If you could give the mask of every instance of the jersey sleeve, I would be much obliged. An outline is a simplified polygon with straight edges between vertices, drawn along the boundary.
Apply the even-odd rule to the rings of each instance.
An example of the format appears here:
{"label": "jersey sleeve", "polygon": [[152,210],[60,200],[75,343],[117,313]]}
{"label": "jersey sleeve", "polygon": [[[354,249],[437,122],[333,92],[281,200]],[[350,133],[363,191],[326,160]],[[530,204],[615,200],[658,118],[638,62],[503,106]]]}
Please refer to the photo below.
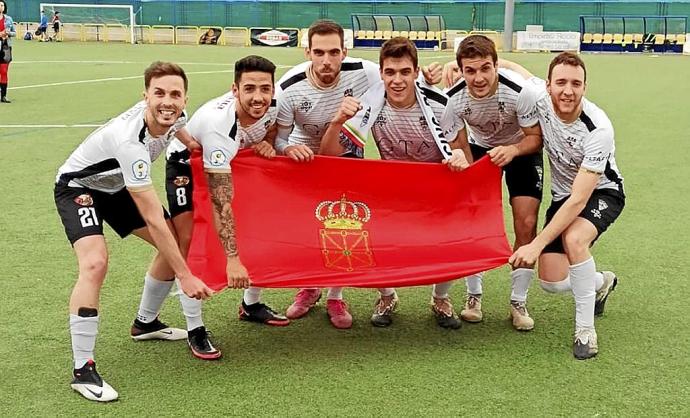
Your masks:
{"label": "jersey sleeve", "polygon": [[534,126],[538,123],[537,101],[540,96],[540,93],[544,91],[545,87],[545,83],[543,80],[533,77],[525,82],[518,96],[516,110],[518,121],[520,126],[526,128]]}
{"label": "jersey sleeve", "polygon": [[605,171],[606,165],[613,150],[614,142],[614,133],[613,128],[609,126],[596,129],[589,134],[582,143],[583,151],[583,161],[580,167],[594,172],[601,173]]}
{"label": "jersey sleeve", "polygon": [[294,113],[289,95],[286,91],[282,91],[276,95],[276,102],[277,112],[276,121],[279,125],[283,126],[288,127],[292,126],[294,122]]}
{"label": "jersey sleeve", "polygon": [[234,119],[228,120],[227,115],[210,107],[204,111],[197,111],[190,121],[187,127],[192,136],[199,142],[202,148],[204,170],[211,172],[230,172],[230,164],[232,160],[238,152],[239,146],[236,136],[238,128]]}
{"label": "jersey sleeve", "polygon": [[[117,161],[120,166],[126,188],[131,191],[142,191],[147,190],[153,187],[152,180],[150,174],[152,164],[149,153],[145,146],[136,139],[129,139],[114,147],[113,153]],[[116,141],[108,141],[112,144]]]}

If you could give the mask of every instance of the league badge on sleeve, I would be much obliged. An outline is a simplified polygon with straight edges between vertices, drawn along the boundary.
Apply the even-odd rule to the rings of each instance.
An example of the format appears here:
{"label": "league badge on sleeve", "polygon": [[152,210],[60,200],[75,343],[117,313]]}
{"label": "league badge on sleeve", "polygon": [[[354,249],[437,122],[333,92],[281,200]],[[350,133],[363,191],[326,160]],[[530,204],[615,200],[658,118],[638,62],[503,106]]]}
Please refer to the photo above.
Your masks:
{"label": "league badge on sleeve", "polygon": [[146,161],[142,160],[138,160],[133,163],[132,167],[133,177],[138,180],[143,180],[147,178],[149,174],[149,165]]}
{"label": "league badge on sleeve", "polygon": [[221,166],[225,164],[227,160],[227,159],[223,151],[219,150],[215,150],[211,152],[210,157],[210,164],[214,166]]}

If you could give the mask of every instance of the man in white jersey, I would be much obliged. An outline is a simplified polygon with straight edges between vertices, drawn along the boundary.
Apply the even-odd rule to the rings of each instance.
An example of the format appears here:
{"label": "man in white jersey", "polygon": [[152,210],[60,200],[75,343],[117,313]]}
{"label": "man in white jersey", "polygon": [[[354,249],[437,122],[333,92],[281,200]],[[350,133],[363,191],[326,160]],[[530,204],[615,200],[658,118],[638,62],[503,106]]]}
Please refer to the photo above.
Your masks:
{"label": "man in white jersey", "polygon": [[[308,46],[306,53],[310,61],[301,64],[288,71],[278,82],[278,91],[276,95],[278,106],[278,135],[276,141],[276,149],[296,161],[304,162],[311,161],[319,149],[321,140],[329,124],[345,97],[361,97],[369,88],[381,82],[377,64],[364,60],[347,58],[347,51],[344,46],[344,29],[334,21],[322,20],[313,23],[308,30]],[[327,313],[333,326],[342,329],[350,328],[352,324],[352,317],[342,297],[342,288],[329,288],[327,296]],[[286,316],[291,319],[303,318],[321,297],[321,289],[302,289],[297,293],[294,303],[286,310]],[[434,83],[440,81],[440,68],[431,67],[425,70],[425,77]],[[362,157],[363,150],[353,144],[343,156]]]}
{"label": "man in white jersey", "polygon": [[[259,56],[248,56],[235,62],[233,90],[210,101],[196,111],[187,126],[188,131],[202,145],[204,169],[207,175],[210,196],[215,212],[216,228],[227,257],[227,267],[228,283],[230,288],[246,288],[239,310],[239,319],[277,326],[289,325],[289,320],[260,302],[261,288],[249,287],[249,275],[240,258],[235,235],[235,223],[232,211],[233,184],[230,163],[240,148],[252,148],[261,155],[270,158],[276,154],[274,149],[276,108],[273,98],[275,65],[267,59]],[[169,208],[178,237],[181,251],[185,256],[188,252],[193,228],[192,201],[193,182],[189,162],[190,153],[182,142],[175,140],[168,146],[166,172],[166,188]],[[196,357],[209,360],[219,358],[222,354],[210,341],[201,316],[201,302],[181,294],[183,309],[187,321],[188,341],[191,351]]]}
{"label": "man in white jersey", "polygon": [[603,314],[606,300],[619,281],[612,272],[597,272],[590,248],[599,236],[618,218],[625,204],[623,180],[615,160],[614,130],[605,112],[583,97],[586,89],[586,71],[584,63],[576,54],[565,52],[557,56],[550,64],[546,86],[542,83],[530,88],[525,110],[526,122],[538,122],[541,127],[544,148],[548,154],[551,170],[552,202],[547,211],[544,229],[529,243],[517,249],[509,261],[515,267],[527,266],[539,261],[539,274],[543,288],[551,293],[572,292],[576,306],[573,354],[578,359],[589,359],[598,353],[597,336],[594,326],[594,316]]}
{"label": "man in white jersey", "polygon": [[57,209],[78,260],[79,276],[70,299],[70,328],[74,361],[72,388],[91,401],[111,401],[118,397],[117,392],[100,377],[95,368],[94,351],[99,319],[98,310],[100,291],[107,271],[108,254],[103,233],[103,221],[107,222],[121,237],[133,234],[155,246],[159,250],[146,275],[146,283],[155,283],[156,290],[163,289],[162,296],[146,307],[150,318],[135,331],[144,339],[178,339],[187,337],[183,331],[169,328],[157,319],[158,310],[176,275],[184,294],[200,300],[209,297],[212,291],[190,272],[179,250],[170,224],[153,187],[150,175],[152,161],[160,155],[186,121],[183,111],[186,103],[187,79],[183,69],[172,63],[155,62],[144,72],[145,84],[144,100],[91,134],[70,156],[58,171],[54,195]]}
{"label": "man in white jersey", "polygon": [[[373,88],[360,99],[352,97],[346,97],[327,129],[318,152],[325,155],[341,155],[351,147],[349,138],[341,131],[345,123],[359,113],[372,112],[359,121],[354,121],[354,125],[367,124],[367,120],[374,121],[370,129],[382,159],[389,160],[445,163],[453,170],[461,170],[469,165],[459,144],[467,142],[462,121],[451,128],[447,122],[452,122],[446,115],[447,96],[435,89],[415,83],[419,73],[417,49],[409,39],[397,37],[386,41],[380,50],[379,61],[383,88]],[[374,326],[385,327],[391,325],[393,313],[398,303],[398,297],[394,288],[379,289],[380,295],[376,302],[371,321]],[[454,310],[446,291],[438,296],[436,290],[432,296],[432,309],[439,325],[445,328],[457,329],[462,325]],[[439,127],[443,132],[441,139],[463,137],[448,144],[453,157],[446,158],[440,150],[433,133],[433,123],[425,114],[423,106],[429,106],[436,121],[441,121]],[[382,106],[371,105],[379,98],[373,96],[380,96]],[[366,137],[369,132],[361,132],[360,136]],[[424,98],[420,103],[418,94]]]}
{"label": "man in white jersey", "polygon": [[[468,127],[469,147],[464,148],[469,161],[476,160],[487,154],[495,164],[503,168],[511,204],[515,234],[514,249],[531,241],[536,235],[536,225],[542,193],[543,162],[540,148],[525,149],[523,140],[528,136],[540,136],[537,122],[521,120],[518,110],[526,80],[531,74],[518,65],[501,60],[501,65],[505,64],[521,72],[516,72],[500,67],[494,42],[482,35],[472,35],[465,38],[459,46],[456,57],[462,78],[445,92],[449,97],[449,110],[459,124],[463,120]],[[510,300],[510,314],[514,328],[523,331],[533,330],[534,320],[529,316],[526,306],[528,288],[534,274],[533,266],[524,266],[511,271],[512,290]],[[484,318],[481,308],[483,272],[466,278],[467,296],[464,308],[461,312],[461,319],[470,322],[480,322]]]}

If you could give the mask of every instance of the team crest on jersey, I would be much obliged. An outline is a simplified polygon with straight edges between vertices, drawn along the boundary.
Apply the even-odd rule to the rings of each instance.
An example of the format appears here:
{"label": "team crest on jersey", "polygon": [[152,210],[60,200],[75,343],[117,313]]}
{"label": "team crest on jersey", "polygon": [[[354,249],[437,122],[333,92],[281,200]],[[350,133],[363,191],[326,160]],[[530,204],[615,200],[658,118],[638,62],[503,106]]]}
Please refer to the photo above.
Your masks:
{"label": "team crest on jersey", "polygon": [[310,111],[313,105],[311,101],[306,100],[299,104],[299,110],[306,113]]}
{"label": "team crest on jersey", "polygon": [[214,166],[222,166],[227,160],[227,159],[224,153],[220,150],[215,150],[211,152],[210,157],[210,164]]}
{"label": "team crest on jersey", "polygon": [[565,140],[570,147],[574,147],[577,141],[577,139],[571,136],[568,136]]}
{"label": "team crest on jersey", "polygon": [[371,211],[365,203],[348,201],[344,193],[339,201],[323,201],[318,204],[315,211],[315,218],[323,223],[323,228],[319,229],[319,234],[321,241],[321,251],[325,267],[333,270],[350,272],[376,266],[369,240],[369,233],[363,225],[371,219]]}
{"label": "team crest on jersey", "polygon": [[421,127],[426,129],[427,127],[428,129],[428,124],[425,117],[424,116],[420,116],[419,118],[419,122]]}
{"label": "team crest on jersey", "polygon": [[506,109],[505,102],[501,101],[499,101],[498,104],[498,111],[501,113],[506,113]]}
{"label": "team crest on jersey", "polygon": [[607,209],[608,207],[607,203],[604,201],[600,199],[599,199],[598,203],[598,207],[599,211],[602,211]]}
{"label": "team crest on jersey", "polygon": [[146,161],[142,160],[138,160],[133,163],[132,168],[133,177],[138,180],[142,180],[147,178],[149,174],[149,165]]}
{"label": "team crest on jersey", "polygon": [[366,110],[364,115],[360,124],[360,128],[366,126],[370,118],[371,110],[371,106],[368,106],[367,110]]}
{"label": "team crest on jersey", "polygon": [[268,119],[264,122],[264,129],[268,129],[270,127],[271,123],[272,122],[270,118]]}
{"label": "team crest on jersey", "polygon": [[375,123],[376,124],[380,126],[383,126],[387,124],[387,118],[382,113],[377,116]]}
{"label": "team crest on jersey", "polygon": [[469,106],[465,106],[465,107],[462,112],[464,116],[470,116],[472,114],[472,110]]}
{"label": "team crest on jersey", "polygon": [[82,194],[74,198],[74,202],[79,205],[82,206],[92,206],[93,204],[93,198],[88,194]]}
{"label": "team crest on jersey", "polygon": [[353,96],[353,89],[351,88],[349,88],[344,91],[344,97]]}
{"label": "team crest on jersey", "polygon": [[180,187],[188,185],[190,182],[190,181],[189,177],[185,176],[176,176],[176,177],[173,182],[174,185],[178,187]]}

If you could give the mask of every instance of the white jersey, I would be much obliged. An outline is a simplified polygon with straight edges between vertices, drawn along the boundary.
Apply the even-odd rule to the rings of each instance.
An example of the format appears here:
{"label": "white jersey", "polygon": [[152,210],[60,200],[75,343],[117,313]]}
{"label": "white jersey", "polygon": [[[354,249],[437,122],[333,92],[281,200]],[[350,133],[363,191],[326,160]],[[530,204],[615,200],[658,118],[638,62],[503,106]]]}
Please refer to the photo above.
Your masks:
{"label": "white jersey", "polygon": [[[441,162],[443,157],[435,141],[419,103],[415,102],[414,106],[404,109],[394,108],[386,102],[372,127],[372,133],[382,159],[387,160],[415,161],[420,162]],[[441,126],[448,140],[452,142],[457,134],[457,130],[452,133],[448,132],[448,127],[444,125],[446,111],[447,97],[440,93],[429,91],[425,94],[437,120],[441,121]]]}
{"label": "white jersey", "polygon": [[125,188],[132,189],[145,189],[153,186],[150,175],[151,163],[163,152],[174,137],[175,133],[186,124],[186,116],[185,112],[164,135],[155,138],[149,134],[145,121],[146,102],[142,101],[90,134],[86,139],[70,156],[58,171],[56,182],[73,187],[82,187],[113,194]]}
{"label": "white jersey", "polygon": [[[264,116],[249,127],[242,127],[236,116],[236,109],[237,101],[231,91],[207,102],[194,113],[187,126],[189,133],[202,145],[204,166],[207,171],[229,172],[232,159],[236,156],[238,150],[250,147],[263,140],[271,126],[275,123],[277,112],[275,100],[272,100],[268,110]],[[168,148],[168,157],[174,152],[185,151],[186,147],[176,138]]]}
{"label": "white jersey", "polygon": [[351,58],[346,58],[342,63],[338,81],[334,86],[324,89],[315,86],[308,78],[311,63],[307,62],[296,66],[285,74],[279,81],[276,95],[278,106],[278,124],[282,126],[295,126],[289,137],[287,142],[291,145],[302,144],[310,147],[314,152],[318,152],[322,137],[331,121],[338,110],[345,96],[361,97],[368,89],[381,81],[378,66],[370,61]]}
{"label": "white jersey", "polygon": [[579,118],[571,123],[565,123],[556,115],[551,98],[546,90],[543,80],[536,79],[534,84],[525,89],[528,93],[525,100],[524,119],[525,123],[540,123],[544,146],[549,158],[551,170],[551,190],[554,200],[561,200],[571,195],[574,179],[581,168],[602,174],[595,189],[614,189],[623,193],[623,179],[615,161],[614,129],[605,112],[585,98],[582,98],[582,110]]}
{"label": "white jersey", "polygon": [[518,113],[519,103],[523,99],[521,92],[526,81],[520,74],[503,68],[498,68],[498,86],[496,91],[493,95],[479,99],[472,97],[464,79],[461,79],[445,92],[450,97],[449,106],[456,120],[463,119],[468,128],[468,139],[470,143],[478,145],[484,148],[491,148],[502,145],[514,144],[520,142],[524,136],[521,127],[530,127],[520,122]]}

